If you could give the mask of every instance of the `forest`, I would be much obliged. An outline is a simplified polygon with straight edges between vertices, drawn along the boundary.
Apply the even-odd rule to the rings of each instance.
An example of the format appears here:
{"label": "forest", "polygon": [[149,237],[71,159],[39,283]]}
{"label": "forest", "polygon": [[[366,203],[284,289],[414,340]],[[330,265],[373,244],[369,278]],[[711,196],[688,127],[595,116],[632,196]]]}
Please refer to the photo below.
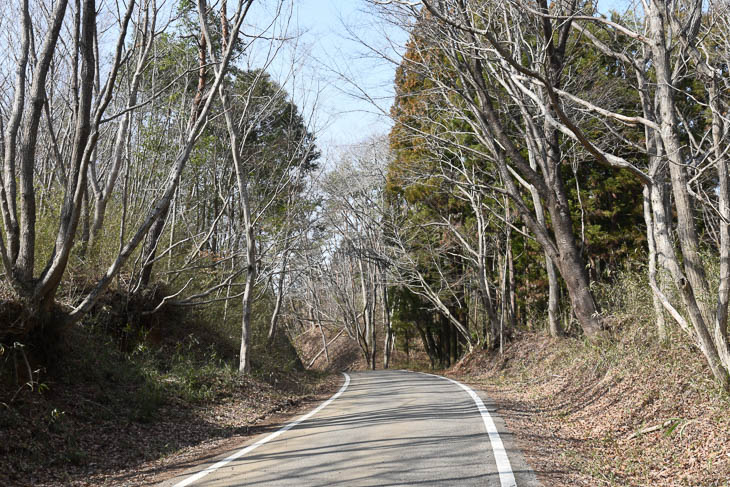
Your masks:
{"label": "forest", "polygon": [[[135,363],[134,381],[160,380],[140,397],[149,403],[132,416],[152,419],[169,384],[186,384],[188,394],[197,398],[214,376],[241,385],[250,379],[295,382],[309,364],[292,351],[302,334],[314,333],[329,363],[331,342],[349,339],[368,368],[410,367],[420,355],[430,369],[446,369],[480,351],[498,356],[524,335],[537,333],[592,349],[609,349],[633,329],[623,316],[642,316],[642,339],[659,347],[688,346],[703,359],[695,373],[725,395],[730,389],[728,307],[730,300],[730,4],[725,0],[642,0],[621,11],[580,0],[391,0],[362,2],[373,16],[408,33],[396,64],[389,131],[325,156],[318,138],[316,100],[295,99],[297,60],[281,61],[295,36],[289,0],[13,0],[1,13],[0,188],[2,279],[0,283],[0,426],[16,424],[35,397],[98,365],[94,350],[107,357],[110,372],[125,360]],[[288,62],[285,79],[274,79],[269,70]]]}
{"label": "forest", "polygon": [[610,340],[615,331],[610,310],[601,306],[599,290],[629,272],[640,274],[653,305],[655,328],[650,340],[687,340],[702,351],[713,379],[725,390],[730,386],[727,320],[730,274],[729,192],[726,169],[728,145],[728,5],[724,2],[646,2],[625,13],[599,14],[592,3],[453,1],[383,2],[389,21],[405,23],[411,35],[396,74],[396,99],[390,113],[395,124],[388,136],[341,166],[331,179],[345,178],[347,189],[332,190],[326,200],[337,206],[341,215],[339,247],[332,254],[330,276],[346,276],[331,306],[358,339],[365,358],[376,354],[376,316],[383,314],[385,365],[389,349],[409,335],[419,337],[433,365],[447,366],[476,347],[499,349],[521,329],[544,329],[552,336],[581,336],[590,341]]}

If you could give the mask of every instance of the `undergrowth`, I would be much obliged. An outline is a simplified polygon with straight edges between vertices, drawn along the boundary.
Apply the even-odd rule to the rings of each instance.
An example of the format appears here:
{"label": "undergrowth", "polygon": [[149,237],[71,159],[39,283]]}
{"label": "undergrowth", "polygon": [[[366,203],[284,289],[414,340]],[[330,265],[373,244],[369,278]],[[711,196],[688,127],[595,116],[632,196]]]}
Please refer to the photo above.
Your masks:
{"label": "undergrowth", "polygon": [[[282,332],[270,346],[266,341],[267,301],[259,302],[253,329],[254,370],[250,377],[238,374],[238,319],[222,319],[222,306],[193,312],[186,309],[164,308],[158,313],[142,317],[137,304],[128,302],[127,296],[109,293],[83,323],[51,335],[48,330],[24,343],[3,344],[0,355],[0,429],[4,441],[0,445],[0,485],[65,485],[74,476],[129,467],[137,462],[153,459],[207,439],[234,434],[269,413],[296,402],[298,397],[308,394],[323,377],[314,373],[305,373],[294,348]],[[209,418],[216,408],[221,419]]]}
{"label": "undergrowth", "polygon": [[[530,449],[545,449],[552,454],[538,454],[533,460],[537,470],[563,473],[557,478],[550,478],[548,485],[572,485],[725,487],[730,475],[730,396],[715,384],[703,355],[687,335],[667,318],[668,334],[665,340],[659,340],[650,293],[644,274],[626,271],[615,277],[613,283],[598,286],[593,290],[600,299],[609,336],[599,341],[589,341],[579,337],[552,339],[541,333],[523,333],[506,347],[504,354],[479,352],[466,358],[451,371],[463,378],[482,384],[506,403],[500,411],[516,431],[523,427],[531,442],[544,440],[545,444]],[[543,438],[534,431],[551,432]]]}

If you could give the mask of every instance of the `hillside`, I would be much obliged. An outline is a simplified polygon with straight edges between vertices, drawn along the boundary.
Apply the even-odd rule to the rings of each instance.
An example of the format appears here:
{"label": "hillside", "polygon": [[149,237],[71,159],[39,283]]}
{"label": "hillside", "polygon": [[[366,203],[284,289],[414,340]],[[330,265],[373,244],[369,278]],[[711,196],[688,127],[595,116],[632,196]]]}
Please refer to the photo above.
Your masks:
{"label": "hillside", "polygon": [[[318,328],[312,327],[297,336],[293,343],[302,361],[309,369],[325,372],[337,372],[351,370],[365,370],[370,369],[356,341],[350,337],[341,329],[324,327],[321,334]],[[412,368],[425,369],[429,360],[419,343],[415,345],[407,354],[397,347],[392,352],[390,368],[397,369],[401,368],[405,369]],[[376,369],[383,369],[383,352],[376,354]],[[322,338],[323,333],[328,342],[327,354],[324,353]]]}
{"label": "hillside", "polygon": [[485,390],[498,405],[497,412],[516,436],[521,449],[545,486],[556,487],[580,486],[725,487],[730,476],[730,396],[720,391],[710,378],[700,378],[707,369],[700,351],[676,339],[662,346],[645,339],[653,333],[642,326],[623,327],[617,339],[593,346],[575,339],[552,339],[541,334],[524,334],[508,345],[502,355],[480,351],[466,357],[445,373]]}
{"label": "hillside", "polygon": [[[141,322],[128,322],[129,316],[112,303],[124,301],[110,294],[84,324],[70,328],[52,342],[42,341],[26,344],[22,350],[5,349],[0,363],[3,382],[0,410],[0,484],[9,486],[104,485],[139,485],[170,470],[191,456],[196,458],[262,430],[277,414],[291,413],[331,390],[338,379],[327,374],[305,371],[288,338],[281,333],[265,353],[259,353],[251,376],[239,376],[235,343],[220,326],[213,326],[206,315],[167,308]],[[14,372],[25,356],[34,367],[34,384],[14,386]],[[258,341],[257,350],[265,347]]]}

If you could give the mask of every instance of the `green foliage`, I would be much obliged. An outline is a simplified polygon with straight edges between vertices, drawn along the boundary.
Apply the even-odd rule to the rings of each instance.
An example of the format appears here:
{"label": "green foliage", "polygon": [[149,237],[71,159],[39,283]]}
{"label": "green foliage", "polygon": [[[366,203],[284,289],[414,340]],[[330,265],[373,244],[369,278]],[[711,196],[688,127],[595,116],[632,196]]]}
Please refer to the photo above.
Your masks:
{"label": "green foliage", "polygon": [[[412,32],[403,61],[396,73],[395,85],[396,99],[391,112],[396,122],[390,134],[391,147],[395,156],[388,169],[386,192],[391,203],[417,233],[409,236],[411,256],[422,266],[421,271],[437,283],[444,278],[450,282],[460,282],[461,277],[469,278],[470,267],[458,259],[440,260],[437,273],[432,257],[436,248],[450,255],[464,255],[466,251],[438,224],[446,220],[456,225],[464,237],[476,248],[474,210],[451,182],[465,179],[450,168],[461,167],[486,191],[482,203],[487,219],[489,241],[494,249],[489,261],[492,282],[500,281],[498,255],[505,252],[503,240],[506,225],[491,215],[504,215],[506,203],[498,193],[489,193],[489,187],[500,188],[503,183],[490,159],[490,151],[477,142],[474,125],[467,120],[478,118],[456,93],[463,87],[455,69],[422,32],[433,19],[427,13],[418,22]],[[612,280],[611,270],[620,269],[645,243],[642,207],[642,185],[632,174],[598,165],[593,157],[566,137],[561,136],[562,175],[568,190],[569,208],[581,251],[592,280]],[[582,75],[570,77],[570,91],[585,99],[598,100],[601,106],[630,116],[641,115],[640,103],[631,83],[632,73],[625,73],[621,65],[593,49],[589,41],[576,33],[571,40],[569,67]],[[548,287],[543,251],[536,242],[513,232],[510,243],[514,264],[517,315],[521,324],[533,325],[546,310]],[[644,133],[639,127],[616,124],[614,136],[599,120],[568,107],[570,114],[584,133],[601,147],[618,154],[640,165],[642,153],[624,143],[619,136],[641,146]],[[508,135],[526,159],[528,151],[523,132],[518,126],[525,114],[518,111],[501,86],[486,77],[484,81],[489,90]],[[589,25],[592,32],[609,45],[620,42],[601,29]],[[512,207],[511,225],[526,231],[525,223]],[[524,43],[536,43],[531,33],[534,26],[526,25]],[[529,210],[533,205],[530,193],[523,191],[523,203]],[[450,95],[438,86],[446,86],[455,91]],[[467,295],[459,301],[469,304]]]}

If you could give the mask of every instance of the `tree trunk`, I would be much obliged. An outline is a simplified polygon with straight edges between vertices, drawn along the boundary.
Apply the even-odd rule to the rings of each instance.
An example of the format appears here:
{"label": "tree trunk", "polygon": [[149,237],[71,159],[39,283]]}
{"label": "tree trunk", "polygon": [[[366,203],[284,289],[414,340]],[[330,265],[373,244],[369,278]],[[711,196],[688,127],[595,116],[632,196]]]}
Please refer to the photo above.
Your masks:
{"label": "tree trunk", "polygon": [[242,301],[242,329],[239,368],[240,374],[249,375],[251,370],[250,359],[251,319],[251,310],[253,298],[254,285],[256,279],[257,265],[255,232],[251,220],[248,198],[247,192],[243,197],[246,200],[243,204],[244,220],[246,236],[246,250],[247,262],[245,286]]}
{"label": "tree trunk", "polygon": [[150,282],[154,264],[157,248],[165,226],[170,205],[169,200],[162,212],[157,218],[150,228],[147,241],[143,249],[144,263],[140,278],[140,283],[141,287],[148,287]]}
{"label": "tree trunk", "polygon": [[657,81],[656,95],[658,99],[660,135],[666,156],[669,161],[669,171],[677,218],[677,234],[681,250],[684,273],[678,263],[672,263],[673,277],[681,293],[696,334],[697,343],[706,357],[714,377],[723,388],[730,389],[730,377],[722,362],[717,345],[710,335],[707,324],[712,314],[708,306],[709,292],[704,266],[699,253],[699,241],[694,218],[694,211],[687,187],[688,183],[682,144],[677,129],[675,95],[669,51],[666,38],[668,28],[665,23],[666,7],[664,3],[654,0],[649,3],[648,18],[650,34],[652,39],[651,46]]}
{"label": "tree trunk", "polygon": [[[601,333],[603,326],[595,300],[591,292],[585,262],[581,256],[575,237],[567,193],[560,171],[562,161],[560,145],[559,132],[546,121],[544,125],[545,134],[549,134],[546,142],[547,146],[547,159],[546,163],[548,187],[551,191],[547,202],[552,224],[555,243],[559,253],[558,267],[566,284],[574,312],[586,336],[590,338],[595,337]],[[559,71],[558,67],[552,67],[553,75],[559,79]],[[555,111],[551,109],[551,116],[556,118]]]}
{"label": "tree trunk", "polygon": [[559,302],[560,288],[558,280],[558,276],[553,262],[549,255],[545,254],[545,265],[548,278],[549,293],[548,296],[548,327],[550,336],[555,337],[561,337],[563,333],[559,318],[560,313],[559,306]]}
{"label": "tree trunk", "polygon": [[382,286],[383,318],[385,337],[383,352],[383,365],[384,369],[388,369],[390,365],[391,354],[393,347],[393,332],[391,322],[391,313],[387,287],[387,285],[384,281]]}
{"label": "tree trunk", "polygon": [[[650,286],[661,290],[661,286],[657,280],[657,252],[654,234],[654,225],[651,210],[651,191],[649,187],[645,187],[643,191],[643,199],[644,217],[647,228],[648,258],[648,275]],[[663,306],[658,295],[652,292],[653,305],[656,319],[657,331],[660,341],[665,341],[667,337]]]}
{"label": "tree trunk", "polygon": [[271,317],[269,330],[267,339],[270,344],[272,342],[277,330],[277,325],[280,313],[282,303],[285,292],[284,291],[284,285],[285,271],[287,264],[287,252],[283,257],[281,272],[278,277],[277,290],[275,290],[276,296],[275,306]]}
{"label": "tree trunk", "polygon": [[[317,324],[319,329],[323,344],[323,349],[325,354],[326,360],[329,365],[330,362],[330,358],[327,345],[326,337],[324,333],[322,324],[321,320],[317,319]],[[310,315],[313,319],[315,315],[313,308],[310,308]]]}
{"label": "tree trunk", "polygon": [[713,328],[713,337],[717,347],[720,358],[727,372],[730,372],[730,345],[728,341],[728,304],[730,300],[730,184],[728,170],[728,160],[724,150],[723,141],[723,127],[725,122],[721,114],[722,109],[719,98],[721,89],[715,73],[708,89],[712,116],[713,149],[719,182],[718,188],[720,220],[720,264],[718,293],[718,299]]}
{"label": "tree trunk", "polygon": [[425,349],[430,361],[431,370],[435,368],[435,362],[438,356],[434,340],[432,335],[430,329],[425,329],[418,324],[416,324],[416,328],[420,335]]}
{"label": "tree trunk", "polygon": [[[546,272],[548,279],[548,328],[550,336],[555,337],[559,337],[563,335],[563,331],[560,324],[559,313],[559,299],[560,287],[556,267],[546,250],[544,254]],[[546,226],[544,208],[539,194],[534,186],[530,186],[530,190],[535,214],[538,224]],[[537,166],[535,162],[535,157],[530,157],[530,165],[533,170],[537,170]]]}
{"label": "tree trunk", "polygon": [[370,335],[371,351],[370,355],[371,361],[371,370],[375,370],[376,368],[377,341],[376,336],[376,328],[375,319],[377,299],[377,287],[376,283],[377,279],[374,272],[374,276],[372,287],[373,291],[372,306],[370,313],[370,317],[371,321],[370,326],[371,337]]}
{"label": "tree trunk", "polygon": [[81,225],[82,227],[80,241],[80,256],[85,258],[90,242],[90,228],[89,196],[88,188],[85,188],[82,199],[81,208]]}
{"label": "tree trunk", "polygon": [[451,338],[451,327],[449,321],[440,315],[439,320],[441,325],[439,331],[439,350],[440,364],[442,368],[446,368],[450,366],[450,354],[451,348],[450,344]]}

